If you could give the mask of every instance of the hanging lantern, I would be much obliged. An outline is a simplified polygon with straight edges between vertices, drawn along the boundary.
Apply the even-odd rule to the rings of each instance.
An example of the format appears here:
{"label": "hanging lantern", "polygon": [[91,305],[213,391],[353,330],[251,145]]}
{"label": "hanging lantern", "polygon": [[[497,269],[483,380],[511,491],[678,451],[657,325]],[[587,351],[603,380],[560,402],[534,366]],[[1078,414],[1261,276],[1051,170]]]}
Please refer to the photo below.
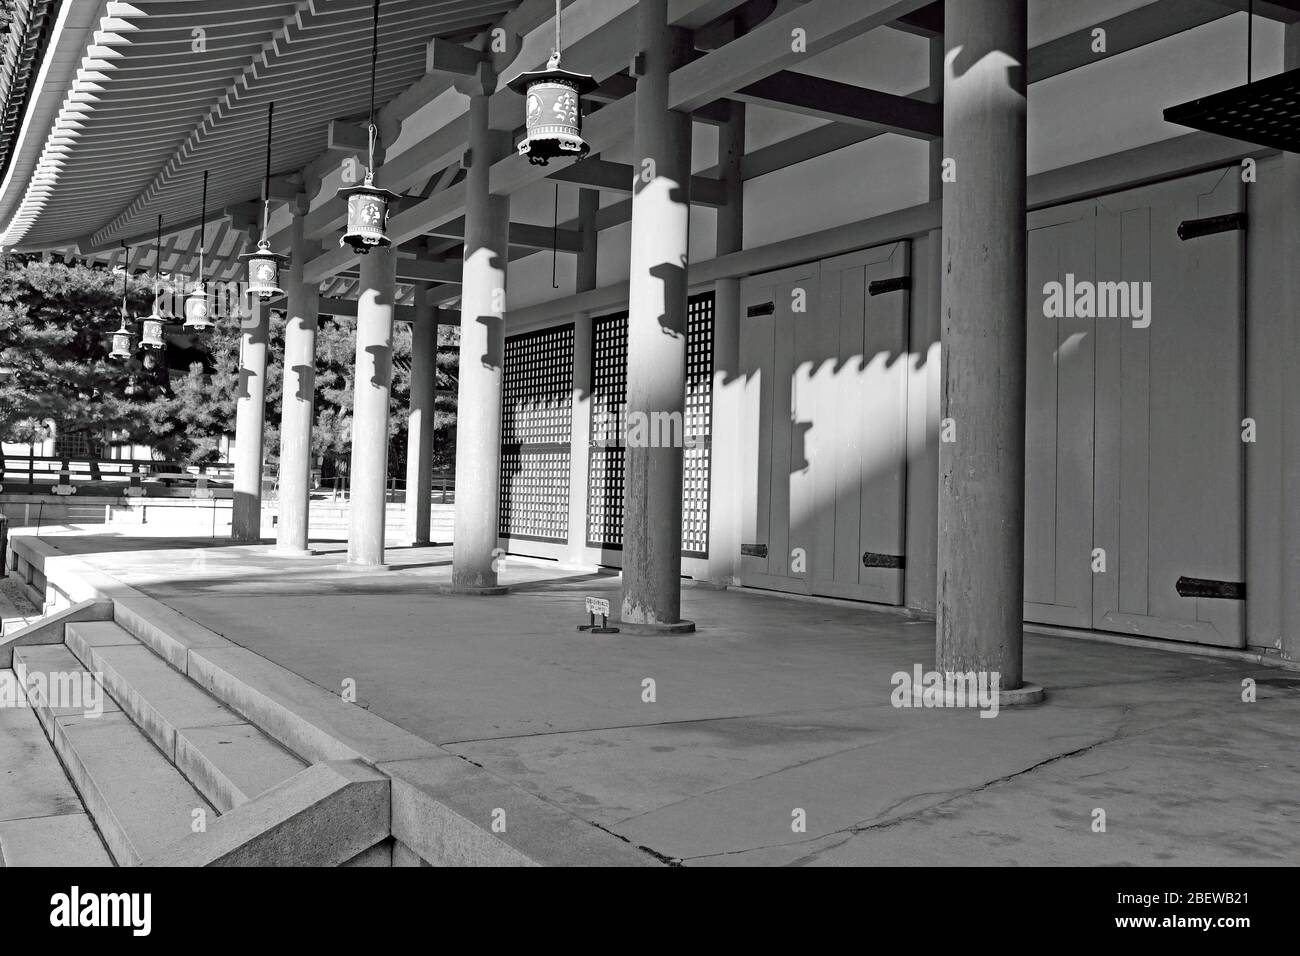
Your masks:
{"label": "hanging lantern", "polygon": [[260,240],[257,252],[248,255],[248,277],[249,291],[265,299],[282,294],[284,290],[278,286],[278,275],[281,264],[286,263],[289,257],[269,251],[269,241]]}
{"label": "hanging lantern", "polygon": [[161,247],[162,215],[158,216],[158,231],[156,243],[154,267],[155,274],[154,281],[154,291],[155,297],[153,309],[149,317],[142,321],[142,329],[141,346],[146,349],[160,349],[164,348],[163,330],[167,320],[161,315],[159,308],[160,295],[159,284],[161,280]]}
{"label": "hanging lantern", "polygon": [[127,383],[124,389],[124,395],[128,397],[134,397],[140,390],[138,385],[136,376],[132,375],[128,379]]}
{"label": "hanging lantern", "polygon": [[357,254],[367,254],[371,248],[389,246],[391,242],[386,233],[391,206],[399,197],[395,192],[373,186],[373,176],[368,173],[363,184],[339,189],[337,195],[347,197],[348,219],[347,231],[340,241],[340,246],[349,246]]}
{"label": "hanging lantern", "polygon": [[398,194],[374,185],[375,161],[374,157],[377,133],[375,106],[376,75],[378,55],[379,0],[374,0],[373,13],[370,89],[370,117],[368,125],[368,160],[366,176],[362,184],[338,189],[336,195],[347,199],[347,229],[340,241],[340,246],[350,247],[356,254],[367,254],[371,248],[391,246],[391,241],[386,233],[389,216],[393,205],[399,198]]}
{"label": "hanging lantern", "polygon": [[582,159],[591,149],[581,136],[582,111],[580,98],[596,89],[598,85],[592,76],[559,69],[559,54],[551,56],[547,69],[522,73],[507,84],[510,89],[526,97],[526,138],[517,145],[519,154],[528,158],[531,164],[545,166],[552,158],[569,157]]}
{"label": "hanging lantern", "polygon": [[269,102],[268,109],[265,168],[263,190],[263,212],[261,238],[255,251],[243,254],[238,258],[246,263],[247,292],[265,300],[284,293],[278,284],[278,275],[281,264],[288,261],[287,256],[271,252],[268,236],[269,221],[272,129],[274,102]]}
{"label": "hanging lantern", "polygon": [[130,250],[124,240],[122,244],[123,256],[123,278],[120,327],[112,336],[112,346],[109,357],[115,360],[125,360],[131,357],[132,349],[132,334],[127,327],[127,305]]}
{"label": "hanging lantern", "polygon": [[269,241],[265,237],[259,241],[257,251],[243,254],[238,258],[247,263],[247,291],[265,300],[284,293],[278,284],[278,275],[281,264],[288,261],[287,256],[271,252]]}
{"label": "hanging lantern", "polygon": [[193,289],[184,301],[184,308],[185,320],[183,326],[185,330],[196,331],[200,332],[209,330],[213,325],[210,319],[210,305],[204,284],[200,282],[196,282]]}
{"label": "hanging lantern", "polygon": [[183,329],[196,332],[206,331],[214,327],[210,315],[210,304],[204,282],[204,262],[206,238],[206,200],[208,171],[204,170],[203,179],[200,225],[199,268],[193,289],[185,299],[183,304],[185,319]]}
{"label": "hanging lantern", "polygon": [[518,152],[534,165],[547,166],[551,158],[568,157],[583,159],[591,149],[581,136],[582,115],[581,97],[595,90],[598,85],[592,76],[560,69],[562,48],[560,0],[556,0],[555,22],[555,47],[546,69],[522,73],[506,84],[510,89],[526,97],[526,137],[518,146]]}
{"label": "hanging lantern", "polygon": [[164,348],[163,334],[164,322],[162,318],[155,313],[142,321],[141,347],[147,349],[160,349]]}
{"label": "hanging lantern", "polygon": [[114,360],[124,360],[129,359],[132,353],[132,334],[127,327],[125,316],[123,316],[119,329],[112,334],[112,348],[108,356]]}

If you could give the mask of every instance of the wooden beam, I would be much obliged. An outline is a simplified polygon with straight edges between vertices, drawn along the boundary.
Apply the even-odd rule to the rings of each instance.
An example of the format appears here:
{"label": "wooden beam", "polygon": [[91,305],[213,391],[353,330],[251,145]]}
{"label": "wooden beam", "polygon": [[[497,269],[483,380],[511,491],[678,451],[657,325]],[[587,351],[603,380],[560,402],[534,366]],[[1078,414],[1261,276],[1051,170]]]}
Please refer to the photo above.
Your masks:
{"label": "wooden beam", "polygon": [[[532,250],[550,250],[554,247],[562,252],[576,253],[581,251],[581,235],[575,228],[566,226],[555,230],[551,227],[519,222],[511,222],[509,228],[509,245]],[[426,235],[441,239],[464,239],[465,220],[463,216],[430,229]]]}
{"label": "wooden beam", "polygon": [[826,125],[777,142],[745,155],[741,162],[743,178],[748,181],[881,135],[879,131],[861,126],[850,126],[836,123]]}
{"label": "wooden beam", "polygon": [[942,36],[944,19],[943,0],[937,0],[924,7],[901,17],[889,25],[893,28],[927,38]]}
{"label": "wooden beam", "polygon": [[[597,159],[587,159],[551,173],[547,178],[557,181],[571,183],[604,191],[631,194],[634,188],[636,176],[633,166]],[[691,183],[691,200],[694,204],[714,207],[726,205],[728,200],[724,186],[719,180],[701,176],[693,176]]]}
{"label": "wooden beam", "polygon": [[[348,299],[332,298],[323,296],[318,299],[318,314],[329,315],[338,318],[356,318],[358,304],[355,299]],[[394,309],[394,316],[396,320],[411,323],[415,318],[415,310],[413,306],[396,305]]]}
{"label": "wooden beam", "polygon": [[300,176],[295,175],[272,177],[270,181],[270,199],[275,202],[287,202],[294,201],[303,194],[303,184]]}
{"label": "wooden beam", "polygon": [[[399,256],[396,261],[396,271],[397,279],[404,282],[418,282],[461,283],[462,263],[458,260],[407,259]],[[359,264],[357,268],[345,270],[344,275],[359,275]]]}
{"label": "wooden beam", "polygon": [[327,151],[367,153],[368,148],[368,135],[366,130],[356,124],[336,119],[329,122],[327,133]]}
{"label": "wooden beam", "polygon": [[[1120,52],[1124,52],[1230,14],[1218,0],[1158,0],[1152,3],[1102,23],[1110,39],[1107,54],[1092,53],[1092,26],[1033,47],[1029,56],[1029,81],[1033,83],[1082,67]],[[742,161],[743,178],[747,181],[873,138],[881,133],[868,127],[834,123],[777,142],[746,155]],[[922,88],[909,95],[913,99],[927,93]]]}
{"label": "wooden beam", "polygon": [[879,132],[891,132],[927,139],[939,138],[942,134],[942,107],[938,104],[882,92],[787,70],[778,72],[740,89],[728,98],[736,100],[875,129]]}
{"label": "wooden beam", "polygon": [[1300,0],[1213,0],[1221,6],[1231,8],[1238,11],[1246,11],[1253,8],[1255,15],[1285,23],[1291,23],[1300,22]]}
{"label": "wooden beam", "polygon": [[[1218,19],[1229,14],[1224,4],[1215,0],[1157,0],[1136,9],[1031,48],[1028,59],[1028,79],[1031,84],[1140,47]],[[1104,29],[1107,40],[1106,52],[1098,53],[1093,50],[1093,33],[1094,29]]]}
{"label": "wooden beam", "polygon": [[630,95],[635,95],[636,83],[634,78],[622,73],[616,73],[602,81],[596,90],[587,95],[586,99],[591,102],[602,103],[612,102]]}
{"label": "wooden beam", "polygon": [[810,57],[900,18],[926,5],[927,0],[857,0],[849,4],[841,0],[812,0],[781,16],[770,19],[735,41],[674,71],[670,79],[669,108],[691,112],[723,96],[783,69],[797,65]]}
{"label": "wooden beam", "polygon": [[489,52],[474,49],[436,37],[428,42],[426,54],[426,73],[441,73],[459,76],[477,76],[485,65],[489,64],[492,58]]}

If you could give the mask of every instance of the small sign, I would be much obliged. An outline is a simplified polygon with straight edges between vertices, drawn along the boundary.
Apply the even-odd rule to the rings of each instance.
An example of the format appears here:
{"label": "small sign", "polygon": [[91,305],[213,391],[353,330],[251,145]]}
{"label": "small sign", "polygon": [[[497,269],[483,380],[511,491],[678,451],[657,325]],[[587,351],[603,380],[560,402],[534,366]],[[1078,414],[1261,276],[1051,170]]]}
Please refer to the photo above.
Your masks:
{"label": "small sign", "polygon": [[608,599],[597,598],[593,597],[586,597],[586,609],[588,613],[595,615],[601,615],[608,616],[610,611],[610,604]]}

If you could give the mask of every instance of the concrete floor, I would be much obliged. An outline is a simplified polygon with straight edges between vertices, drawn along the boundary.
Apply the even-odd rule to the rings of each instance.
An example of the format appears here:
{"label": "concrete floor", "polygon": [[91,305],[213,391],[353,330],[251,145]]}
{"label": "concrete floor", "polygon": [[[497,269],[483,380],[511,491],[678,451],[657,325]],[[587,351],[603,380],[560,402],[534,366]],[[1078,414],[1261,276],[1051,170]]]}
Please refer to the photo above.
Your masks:
{"label": "concrete floor", "polygon": [[[438,593],[450,580],[450,548],[393,549],[391,573],[338,572],[339,549],[301,560],[270,556],[268,547],[212,547],[210,542],[103,536],[59,537],[56,543],[229,638],[335,692],[351,677],[363,707],[663,856],[698,865],[979,864],[1300,864],[1300,675],[1240,661],[1026,634],[1024,673],[1049,691],[1046,703],[981,720],[975,710],[894,708],[892,674],[933,664],[933,624],[863,608],[805,602],[752,592],[685,588],[682,613],[700,626],[695,634],[657,637],[577,633],[587,594],[618,598],[618,579],[510,559],[502,578],[516,589],[503,598],[467,598]],[[1242,702],[1242,679],[1257,681],[1257,701]],[[645,681],[654,681],[654,702],[643,700]],[[802,809],[807,831],[791,826]]]}

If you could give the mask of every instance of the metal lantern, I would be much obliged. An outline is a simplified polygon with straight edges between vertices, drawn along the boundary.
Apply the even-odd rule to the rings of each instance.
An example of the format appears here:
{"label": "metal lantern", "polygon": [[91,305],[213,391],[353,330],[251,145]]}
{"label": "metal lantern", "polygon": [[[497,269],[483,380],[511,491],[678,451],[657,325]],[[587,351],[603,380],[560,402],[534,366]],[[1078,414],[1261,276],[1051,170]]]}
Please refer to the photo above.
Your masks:
{"label": "metal lantern", "polygon": [[519,154],[528,158],[531,164],[545,166],[552,158],[563,157],[584,158],[591,149],[581,136],[582,113],[581,98],[599,86],[592,76],[559,69],[560,55],[555,53],[551,58],[546,69],[523,73],[508,82],[509,88],[526,97],[526,138],[517,145]]}
{"label": "metal lantern", "polygon": [[126,325],[126,320],[123,316],[119,329],[112,334],[112,348],[109,354],[110,359],[123,360],[129,359],[132,353],[132,334]]}
{"label": "metal lantern", "polygon": [[262,196],[263,208],[261,236],[256,250],[240,255],[240,260],[246,264],[246,274],[247,292],[265,300],[284,293],[278,284],[278,275],[281,264],[288,261],[288,257],[270,251],[269,224],[271,189],[271,156],[274,102],[269,102],[267,114],[266,157]]}
{"label": "metal lantern", "polygon": [[238,258],[247,265],[247,291],[265,300],[284,293],[278,284],[278,275],[281,264],[287,262],[288,256],[271,252],[269,241],[264,238],[259,241],[256,251],[243,254]]}
{"label": "metal lantern", "polygon": [[124,395],[128,397],[134,397],[140,390],[138,385],[136,376],[132,375],[128,379],[127,383],[124,389]]}
{"label": "metal lantern", "polygon": [[355,186],[340,188],[337,194],[346,198],[348,211],[347,229],[340,241],[340,246],[347,246],[359,254],[367,254],[371,248],[389,246],[391,241],[385,232],[392,205],[399,197],[396,193],[373,185],[373,176],[368,173],[363,183]]}
{"label": "metal lantern", "polygon": [[183,329],[199,332],[209,330],[213,325],[210,316],[210,304],[206,289],[202,282],[196,282],[193,289],[184,301],[184,309],[185,319]]}
{"label": "metal lantern", "polygon": [[392,245],[386,231],[393,203],[399,199],[398,194],[374,185],[376,140],[378,133],[376,122],[376,80],[377,76],[380,0],[373,1],[370,84],[370,107],[367,137],[368,145],[366,175],[363,184],[339,188],[336,195],[346,198],[348,213],[346,231],[340,241],[340,246],[350,247],[356,254],[367,254],[371,248],[382,248]]}
{"label": "metal lantern", "polygon": [[163,333],[164,321],[156,312],[142,321],[141,346],[146,349],[160,349],[164,348]]}

